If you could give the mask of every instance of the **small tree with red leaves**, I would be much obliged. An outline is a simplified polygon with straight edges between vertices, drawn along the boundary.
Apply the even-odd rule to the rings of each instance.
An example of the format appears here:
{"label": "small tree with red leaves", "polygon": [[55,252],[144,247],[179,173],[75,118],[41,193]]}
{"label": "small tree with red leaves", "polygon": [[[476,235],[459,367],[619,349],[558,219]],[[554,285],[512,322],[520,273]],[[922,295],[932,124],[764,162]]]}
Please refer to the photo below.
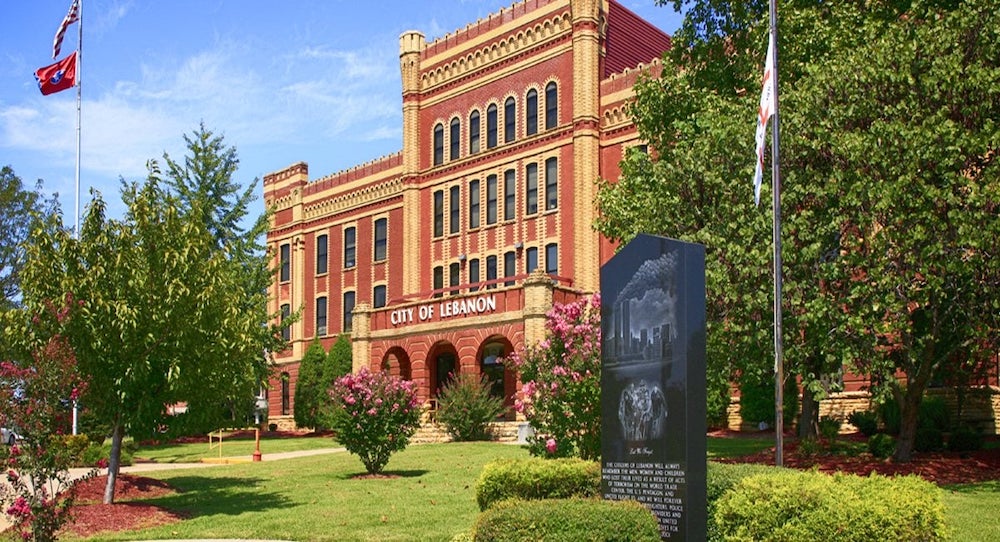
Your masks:
{"label": "small tree with red leaves", "polygon": [[2,452],[7,484],[0,484],[3,508],[23,540],[46,541],[55,540],[58,529],[69,520],[75,492],[69,473],[72,457],[64,445],[62,434],[69,424],[70,406],[79,397],[85,386],[76,369],[76,357],[68,340],[58,332],[78,305],[68,296],[61,306],[50,305],[44,313],[25,320],[20,312],[4,313],[4,331],[8,349],[0,363],[0,424],[15,431],[20,439]]}

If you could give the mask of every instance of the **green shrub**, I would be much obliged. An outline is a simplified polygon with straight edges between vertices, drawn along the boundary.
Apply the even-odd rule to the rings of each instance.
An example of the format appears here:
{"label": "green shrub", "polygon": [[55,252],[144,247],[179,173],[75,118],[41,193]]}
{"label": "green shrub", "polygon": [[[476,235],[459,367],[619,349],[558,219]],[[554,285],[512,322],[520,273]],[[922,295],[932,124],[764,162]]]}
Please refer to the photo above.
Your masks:
{"label": "green shrub", "polygon": [[882,459],[887,458],[893,454],[895,450],[895,439],[890,435],[883,433],[879,433],[870,437],[868,441],[868,450],[874,457]]}
{"label": "green shrub", "polygon": [[809,437],[798,440],[797,455],[801,457],[814,457],[825,451],[824,444],[818,439]]}
{"label": "green shrub", "polygon": [[895,401],[890,399],[880,405],[877,410],[883,425],[884,431],[890,435],[898,435],[900,430],[901,420],[901,415],[899,406]]}
{"label": "green shrub", "polygon": [[591,542],[606,541],[657,542],[661,541],[657,520],[649,510],[635,501],[609,501],[594,499],[554,499],[542,501],[521,501],[515,500],[499,503],[481,514],[477,520],[473,540],[495,542],[519,542],[527,540],[544,540],[548,542]]}
{"label": "green shrub", "polygon": [[[106,444],[97,444],[91,443],[82,453],[80,459],[80,464],[75,466],[93,467],[105,464],[109,461],[110,455],[110,443]],[[133,464],[135,451],[123,444],[121,452],[120,463],[121,466],[129,466]]]}
{"label": "green shrub", "polygon": [[947,432],[950,428],[950,414],[946,403],[942,397],[938,396],[926,397],[921,401],[918,413],[918,427],[926,427],[935,429],[940,433]]}
{"label": "green shrub", "polygon": [[978,431],[967,424],[963,424],[958,426],[948,439],[948,450],[955,452],[961,452],[978,450],[982,448],[984,441],[983,435]]}
{"label": "green shrub", "polygon": [[925,426],[921,426],[916,429],[914,444],[914,451],[923,452],[939,451],[944,449],[944,442],[943,433],[935,427]]}
{"label": "green shrub", "polygon": [[820,418],[818,423],[820,435],[825,439],[829,441],[835,440],[839,433],[842,423],[839,419],[829,416],[824,416]]}
{"label": "green shrub", "polygon": [[527,500],[578,497],[595,497],[600,495],[600,463],[573,458],[553,459],[530,458],[517,460],[505,459],[497,460],[489,463],[484,467],[476,486],[476,497],[480,510],[485,510],[495,503],[506,499],[518,499]]}
{"label": "green shrub", "polygon": [[713,519],[718,499],[745,478],[755,475],[772,472],[776,470],[780,471],[785,469],[766,465],[738,463],[734,464],[710,462],[707,465],[706,491],[707,497],[707,541],[721,541],[725,539],[715,527]]}
{"label": "green shrub", "polygon": [[82,457],[85,451],[90,445],[90,439],[85,435],[52,435],[50,442],[50,446],[56,446],[60,447],[70,463],[73,467],[90,466],[83,464]]}
{"label": "green shrub", "polygon": [[883,541],[941,540],[945,538],[944,511],[937,487],[915,476],[892,478],[875,475],[866,478],[843,474],[828,475],[815,472],[777,471],[746,478],[719,499],[714,519],[720,532],[731,540],[818,541],[854,542]]}
{"label": "green shrub", "polygon": [[853,411],[848,417],[848,422],[859,430],[864,436],[869,437],[873,436],[878,431],[878,413],[871,411]]}
{"label": "green shrub", "polygon": [[503,399],[491,395],[491,386],[485,376],[480,376],[469,373],[461,373],[444,385],[438,397],[439,406],[436,416],[437,421],[445,426],[448,433],[457,441],[489,440],[490,436],[490,422],[494,421],[504,410]]}
{"label": "green shrub", "polygon": [[[740,389],[740,415],[744,423],[749,423],[757,427],[761,421],[773,428],[775,424],[775,385],[772,379],[748,375],[743,377],[739,385]],[[785,386],[783,397],[783,419],[785,426],[790,426],[794,423],[798,407],[798,392],[793,379],[789,379],[789,385]]]}

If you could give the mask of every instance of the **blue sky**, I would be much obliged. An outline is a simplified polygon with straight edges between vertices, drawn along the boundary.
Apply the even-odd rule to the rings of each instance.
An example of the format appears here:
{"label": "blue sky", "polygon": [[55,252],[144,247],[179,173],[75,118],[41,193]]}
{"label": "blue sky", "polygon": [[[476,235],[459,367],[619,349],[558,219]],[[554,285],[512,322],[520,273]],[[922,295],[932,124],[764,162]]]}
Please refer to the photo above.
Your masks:
{"label": "blue sky", "polygon": [[[512,4],[511,0],[289,0],[281,2],[256,0],[83,0],[83,80],[81,202],[85,207],[91,186],[101,191],[113,215],[120,213],[119,178],[133,180],[145,177],[147,161],[168,153],[176,159],[184,155],[183,135],[193,132],[201,121],[237,149],[242,163],[236,179],[244,185],[301,160],[309,163],[311,178],[318,178],[401,149],[401,97],[397,39],[404,30],[418,29],[431,41]],[[66,223],[73,224],[76,89],[42,97],[33,78],[34,69],[51,63],[53,37],[72,0],[0,0],[0,165],[9,165],[29,185],[42,178],[45,192],[59,192]],[[670,34],[680,26],[680,16],[667,7],[656,7],[653,0],[622,0],[623,4]],[[64,41],[60,59],[77,48],[77,25],[71,26]]]}

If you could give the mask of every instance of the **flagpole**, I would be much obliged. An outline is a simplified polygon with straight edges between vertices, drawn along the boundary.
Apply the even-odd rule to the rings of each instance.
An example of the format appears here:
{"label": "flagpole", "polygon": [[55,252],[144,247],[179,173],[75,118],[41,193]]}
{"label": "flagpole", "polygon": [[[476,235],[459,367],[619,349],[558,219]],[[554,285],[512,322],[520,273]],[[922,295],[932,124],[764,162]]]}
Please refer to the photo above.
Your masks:
{"label": "flagpole", "polygon": [[80,218],[80,178],[81,156],[81,132],[82,88],[83,42],[82,21],[83,0],[79,0],[78,7],[78,40],[76,74],[77,80],[77,106],[76,129],[76,153],[75,176],[75,221],[74,234],[79,240]]}
{"label": "flagpole", "polygon": [[[76,129],[76,152],[75,175],[75,215],[74,238],[80,240],[80,192],[81,148],[82,77],[83,53],[83,18],[82,14],[83,8],[83,0],[79,0],[78,7],[78,40],[76,73],[77,81],[77,106]],[[72,435],[78,435],[78,403],[74,398],[72,416]]]}
{"label": "flagpole", "polygon": [[775,367],[775,411],[776,415],[775,428],[775,465],[783,466],[783,381],[782,306],[781,212],[780,201],[781,184],[780,169],[779,125],[780,117],[779,111],[778,56],[777,0],[769,0],[769,30],[774,43],[771,59],[773,66],[774,117],[772,127],[772,179],[773,187],[772,196],[773,218],[774,274],[774,345]]}

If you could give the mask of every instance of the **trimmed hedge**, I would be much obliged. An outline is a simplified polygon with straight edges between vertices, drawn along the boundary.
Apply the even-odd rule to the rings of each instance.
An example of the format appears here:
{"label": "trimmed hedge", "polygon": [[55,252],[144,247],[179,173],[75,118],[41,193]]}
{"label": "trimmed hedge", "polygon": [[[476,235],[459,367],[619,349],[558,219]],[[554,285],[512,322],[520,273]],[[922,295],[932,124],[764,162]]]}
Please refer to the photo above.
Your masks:
{"label": "trimmed hedge", "polygon": [[868,542],[873,541],[931,541],[945,539],[944,512],[937,487],[915,476],[892,478],[875,475],[865,478],[844,474],[826,475],[821,473],[776,470],[769,473],[747,477],[717,500],[714,520],[717,532],[725,533],[726,539],[739,540]]}
{"label": "trimmed hedge", "polygon": [[600,463],[575,458],[555,459],[530,458],[513,460],[497,460],[485,465],[476,486],[476,497],[480,510],[485,510],[498,501],[515,498],[526,500],[577,497],[596,497],[600,495]]}
{"label": "trimmed hedge", "polygon": [[782,471],[786,469],[771,466],[756,464],[740,464],[718,463],[710,461],[707,463],[706,482],[707,506],[707,541],[720,541],[725,539],[716,526],[713,518],[716,512],[716,503],[725,493],[734,487],[745,478],[756,475],[778,471]]}
{"label": "trimmed hedge", "polygon": [[661,540],[657,520],[649,510],[635,501],[605,501],[597,499],[548,499],[531,501],[511,500],[498,503],[480,514],[475,526],[473,540],[479,542],[517,542],[539,540],[550,542],[657,542]]}

